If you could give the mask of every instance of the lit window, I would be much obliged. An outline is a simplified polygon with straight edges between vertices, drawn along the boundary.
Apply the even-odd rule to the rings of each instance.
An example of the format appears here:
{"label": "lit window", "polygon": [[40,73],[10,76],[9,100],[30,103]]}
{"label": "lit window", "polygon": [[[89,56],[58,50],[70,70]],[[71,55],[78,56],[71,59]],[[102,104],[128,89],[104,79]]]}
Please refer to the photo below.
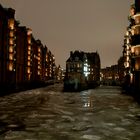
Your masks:
{"label": "lit window", "polygon": [[40,59],[42,58],[38,57],[38,61],[42,60]]}
{"label": "lit window", "polygon": [[31,46],[29,44],[28,49],[29,50],[31,50]]}
{"label": "lit window", "polygon": [[39,66],[41,64],[39,60],[38,63]]}
{"label": "lit window", "polygon": [[9,48],[9,52],[12,53],[13,51],[13,47],[11,45]]}
{"label": "lit window", "polygon": [[27,41],[28,39],[28,44],[31,44],[31,37],[29,35],[28,37]]}
{"label": "lit window", "polygon": [[31,35],[32,34],[32,30],[30,29],[27,30],[27,35]]}
{"label": "lit window", "polygon": [[9,60],[13,60],[13,54],[9,54]]}
{"label": "lit window", "polygon": [[31,75],[29,73],[28,78],[29,81],[31,76]]}
{"label": "lit window", "polygon": [[38,69],[41,69],[40,65],[38,65]]}
{"label": "lit window", "polygon": [[15,29],[14,28],[14,19],[9,19],[8,21],[8,25],[11,30]]}
{"label": "lit window", "polygon": [[139,55],[140,53],[138,49],[135,50],[135,55]]}
{"label": "lit window", "polygon": [[135,65],[135,69],[138,70],[139,70],[140,66],[136,63]]}
{"label": "lit window", "polygon": [[12,71],[13,69],[13,64],[11,63],[9,63],[9,71]]}
{"label": "lit window", "polygon": [[12,37],[14,36],[14,32],[12,31],[10,31],[9,36]]}
{"label": "lit window", "polygon": [[84,66],[84,71],[87,72],[87,68],[88,67]]}
{"label": "lit window", "polygon": [[38,71],[38,75],[40,75],[41,74],[39,69]]}
{"label": "lit window", "polygon": [[31,59],[29,55],[28,58],[29,61]]}
{"label": "lit window", "polygon": [[41,50],[42,49],[38,48],[38,52],[41,52]]}
{"label": "lit window", "polygon": [[28,60],[27,65],[30,66],[30,61],[29,62]]}
{"label": "lit window", "polygon": [[41,55],[39,52],[38,54],[39,58]]}
{"label": "lit window", "polygon": [[30,71],[30,67],[27,68],[27,72],[29,75]]}
{"label": "lit window", "polygon": [[134,53],[134,49],[135,48],[131,47],[131,52]]}
{"label": "lit window", "polygon": [[31,51],[28,51],[28,55],[32,54],[31,53]]}
{"label": "lit window", "polygon": [[10,38],[9,40],[9,44],[12,45],[14,44],[13,38]]}

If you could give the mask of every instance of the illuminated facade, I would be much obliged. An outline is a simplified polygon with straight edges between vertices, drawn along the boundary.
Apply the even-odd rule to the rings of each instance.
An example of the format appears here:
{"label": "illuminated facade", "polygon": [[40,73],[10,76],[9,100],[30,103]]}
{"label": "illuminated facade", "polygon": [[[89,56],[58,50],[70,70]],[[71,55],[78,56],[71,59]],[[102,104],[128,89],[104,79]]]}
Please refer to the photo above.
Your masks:
{"label": "illuminated facade", "polygon": [[15,10],[10,8],[7,9],[3,8],[0,4],[0,70],[0,83],[1,89],[5,88],[5,84],[9,88],[13,87],[15,84],[15,69],[16,53],[16,49],[15,38],[16,40],[15,31],[15,21],[14,17],[15,13]]}
{"label": "illuminated facade", "polygon": [[81,90],[85,88],[92,88],[98,85],[99,85],[100,81],[100,58],[98,53],[97,52],[93,53],[88,53],[77,51],[73,52],[70,52],[70,56],[68,60],[66,62],[66,69],[64,87],[67,90],[71,89],[74,90]]}
{"label": "illuminated facade", "polygon": [[101,80],[102,84],[109,85],[119,85],[120,84],[119,81],[119,72],[118,65],[112,65],[112,66],[104,68],[101,69]]}
{"label": "illuminated facade", "polygon": [[0,4],[0,93],[4,92],[7,90],[11,90],[15,89],[18,90],[23,89],[27,89],[31,87],[36,87],[43,84],[48,80],[52,79],[53,80],[55,76],[55,58],[53,54],[48,49],[46,46],[43,46],[40,40],[37,40],[33,37],[32,30],[24,26],[19,26],[19,22],[15,20],[15,10],[14,10],[10,8],[7,9],[3,8]]}
{"label": "illuminated facade", "polygon": [[140,90],[140,0],[135,0],[135,4],[131,5],[129,18],[130,24],[128,28],[127,29],[124,42],[124,46],[123,55],[125,59],[125,61],[124,65],[126,70],[125,71],[126,80],[125,81],[128,86],[132,86],[134,89],[139,90]]}

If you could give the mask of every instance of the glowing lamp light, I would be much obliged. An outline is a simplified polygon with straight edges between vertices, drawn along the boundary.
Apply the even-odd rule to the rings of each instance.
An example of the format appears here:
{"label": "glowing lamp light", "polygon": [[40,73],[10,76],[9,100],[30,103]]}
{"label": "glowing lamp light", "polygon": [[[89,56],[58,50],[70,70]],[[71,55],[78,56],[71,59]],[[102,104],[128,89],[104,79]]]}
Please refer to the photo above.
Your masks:
{"label": "glowing lamp light", "polygon": [[13,60],[13,54],[9,54],[9,60]]}
{"label": "glowing lamp light", "polygon": [[32,30],[31,29],[27,29],[27,35],[31,35],[32,34]]}
{"label": "glowing lamp light", "polygon": [[38,70],[38,75],[40,75],[40,70]]}
{"label": "glowing lamp light", "polygon": [[9,36],[12,37],[14,36],[14,32],[12,31],[10,31]]}
{"label": "glowing lamp light", "polygon": [[9,48],[9,52],[12,53],[13,51],[13,47],[11,45]]}
{"label": "glowing lamp light", "polygon": [[9,71],[12,71],[13,69],[13,64],[11,62],[9,65]]}
{"label": "glowing lamp light", "polygon": [[131,53],[134,53],[134,47],[131,48]]}
{"label": "glowing lamp light", "polygon": [[8,25],[11,30],[15,29],[14,28],[14,19],[9,19],[8,21]]}
{"label": "glowing lamp light", "polygon": [[29,62],[28,60],[27,65],[30,66],[30,61]]}
{"label": "glowing lamp light", "polygon": [[12,38],[9,39],[9,44],[12,45],[14,44],[14,42]]}
{"label": "glowing lamp light", "polygon": [[27,72],[29,75],[30,71],[30,68],[27,68]]}

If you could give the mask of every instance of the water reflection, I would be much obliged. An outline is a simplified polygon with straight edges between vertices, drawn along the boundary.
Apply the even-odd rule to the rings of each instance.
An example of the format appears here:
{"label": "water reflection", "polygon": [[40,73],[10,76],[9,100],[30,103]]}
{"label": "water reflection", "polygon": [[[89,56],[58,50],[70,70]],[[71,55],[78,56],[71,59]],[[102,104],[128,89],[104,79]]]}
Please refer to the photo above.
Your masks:
{"label": "water reflection", "polygon": [[93,108],[93,102],[94,98],[93,100],[93,95],[92,95],[90,90],[86,91],[81,92],[82,97],[81,98],[83,102],[83,107],[86,108]]}

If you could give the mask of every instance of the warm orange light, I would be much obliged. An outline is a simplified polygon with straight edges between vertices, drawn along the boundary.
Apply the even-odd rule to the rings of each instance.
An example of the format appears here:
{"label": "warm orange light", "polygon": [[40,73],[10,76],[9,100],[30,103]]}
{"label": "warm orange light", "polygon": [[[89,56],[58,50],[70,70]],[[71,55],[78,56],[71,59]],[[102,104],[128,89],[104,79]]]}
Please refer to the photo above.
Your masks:
{"label": "warm orange light", "polygon": [[131,47],[131,53],[134,53],[134,47]]}
{"label": "warm orange light", "polygon": [[140,24],[140,16],[135,18],[135,22],[136,24]]}
{"label": "warm orange light", "polygon": [[27,35],[31,35],[32,34],[32,30],[31,29],[27,29]]}
{"label": "warm orange light", "polygon": [[41,59],[39,56],[38,59],[39,63]]}
{"label": "warm orange light", "polygon": [[29,61],[31,59],[29,55],[28,58]]}
{"label": "warm orange light", "polygon": [[28,50],[28,55],[32,54],[30,53],[32,52]]}
{"label": "warm orange light", "polygon": [[31,36],[28,36],[28,40],[27,38],[28,41],[28,44],[31,44]]}
{"label": "warm orange light", "polygon": [[39,66],[41,64],[39,60],[38,63]]}
{"label": "warm orange light", "polygon": [[38,65],[38,69],[41,69],[40,65]]}
{"label": "warm orange light", "polygon": [[47,72],[46,71],[45,76],[48,76]]}
{"label": "warm orange light", "polygon": [[30,80],[31,74],[28,74],[28,80]]}
{"label": "warm orange light", "polygon": [[39,58],[41,55],[39,52],[38,54]]}
{"label": "warm orange light", "polygon": [[27,64],[29,67],[31,63],[30,62],[29,60],[27,63]]}
{"label": "warm orange light", "polygon": [[13,54],[9,54],[9,60],[13,60]]}
{"label": "warm orange light", "polygon": [[140,66],[136,63],[135,65],[135,69],[138,70],[139,70]]}
{"label": "warm orange light", "polygon": [[135,55],[139,55],[140,53],[140,52],[137,48],[135,51]]}
{"label": "warm orange light", "polygon": [[12,53],[13,51],[13,47],[11,46],[9,46],[9,52]]}
{"label": "warm orange light", "polygon": [[12,31],[10,31],[9,36],[12,37],[14,36],[14,32]]}
{"label": "warm orange light", "polygon": [[29,44],[28,49],[29,50],[31,50],[31,46]]}
{"label": "warm orange light", "polygon": [[10,38],[9,40],[9,44],[12,45],[14,44],[14,42],[13,38]]}
{"label": "warm orange light", "polygon": [[30,71],[30,67],[27,68],[27,72],[29,75]]}
{"label": "warm orange light", "polygon": [[15,29],[14,28],[14,19],[9,19],[8,21],[8,25],[11,30]]}
{"label": "warm orange light", "polygon": [[38,75],[40,75],[40,70],[38,70]]}
{"label": "warm orange light", "polygon": [[38,52],[41,52],[41,50],[42,49],[38,48]]}
{"label": "warm orange light", "polygon": [[13,69],[13,64],[11,63],[9,63],[9,71],[12,71]]}

